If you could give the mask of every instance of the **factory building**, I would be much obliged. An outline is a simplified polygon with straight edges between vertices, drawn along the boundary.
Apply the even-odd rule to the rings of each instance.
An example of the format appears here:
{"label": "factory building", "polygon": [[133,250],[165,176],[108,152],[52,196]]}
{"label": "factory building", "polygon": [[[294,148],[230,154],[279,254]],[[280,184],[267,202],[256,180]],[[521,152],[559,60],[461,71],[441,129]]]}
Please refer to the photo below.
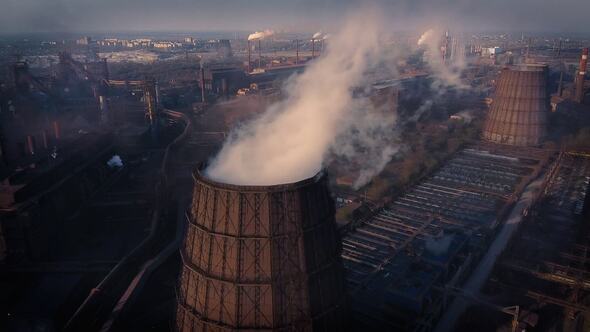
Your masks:
{"label": "factory building", "polygon": [[205,95],[213,94],[219,96],[226,96],[234,95],[238,89],[243,87],[248,86],[246,74],[244,72],[241,68],[230,65],[211,65],[204,68],[201,71],[199,82],[200,87]]}
{"label": "factory building", "polygon": [[549,109],[549,103],[547,89],[547,65],[526,65],[502,69],[496,87],[496,91],[484,126],[483,135],[484,139],[496,143],[520,146],[536,146],[542,143],[547,134],[547,120]]}
{"label": "factory building", "polygon": [[214,182],[198,171],[194,174],[195,182],[191,207],[187,214],[188,224],[181,252],[183,265],[179,280],[176,329],[180,331],[233,331],[237,329],[274,331],[339,331],[344,329],[345,310],[343,272],[339,256],[340,246],[334,218],[334,203],[329,193],[327,177],[323,173],[297,183],[268,186],[240,186]]}

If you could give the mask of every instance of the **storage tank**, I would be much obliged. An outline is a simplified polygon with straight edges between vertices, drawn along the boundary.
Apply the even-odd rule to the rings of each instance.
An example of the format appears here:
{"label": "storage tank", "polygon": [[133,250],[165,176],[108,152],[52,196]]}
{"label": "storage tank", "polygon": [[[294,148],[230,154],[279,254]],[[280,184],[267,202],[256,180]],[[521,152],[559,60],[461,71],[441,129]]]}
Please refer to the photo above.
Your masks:
{"label": "storage tank", "polygon": [[219,331],[242,330],[288,331],[332,331],[345,330],[345,298],[343,272],[340,256],[341,247],[334,217],[335,208],[327,186],[327,176],[322,172],[311,178],[296,183],[267,186],[241,186],[216,182],[208,178],[198,169],[194,174],[195,183],[191,207],[187,213],[187,230],[181,250],[183,265],[177,289],[176,329],[180,331]]}
{"label": "storage tank", "polygon": [[487,140],[497,143],[521,146],[535,146],[541,144],[547,133],[547,120],[549,109],[549,103],[547,89],[547,65],[521,65],[503,69],[499,77],[491,106],[487,116],[482,136]]}

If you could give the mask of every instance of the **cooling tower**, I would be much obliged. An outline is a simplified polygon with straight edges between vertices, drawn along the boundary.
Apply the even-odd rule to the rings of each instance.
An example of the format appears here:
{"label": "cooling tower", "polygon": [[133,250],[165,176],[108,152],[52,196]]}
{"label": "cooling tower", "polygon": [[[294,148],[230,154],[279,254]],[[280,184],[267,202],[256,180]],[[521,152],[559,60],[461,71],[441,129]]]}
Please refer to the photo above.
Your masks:
{"label": "cooling tower", "polygon": [[327,186],[327,177],[321,173],[312,178],[290,184],[267,186],[240,186],[214,182],[196,170],[194,174],[195,183],[191,208],[187,214],[188,224],[181,252],[183,263],[177,295],[176,329],[180,331],[213,331],[248,330],[281,331],[344,331],[345,300],[343,272],[340,257],[340,245],[334,217],[334,205]]}
{"label": "cooling tower", "polygon": [[532,146],[539,145],[546,136],[547,129],[548,105],[547,82],[547,67],[543,65],[524,65],[503,69],[498,80],[493,101],[484,126],[483,137],[487,140],[498,143],[521,146]]}

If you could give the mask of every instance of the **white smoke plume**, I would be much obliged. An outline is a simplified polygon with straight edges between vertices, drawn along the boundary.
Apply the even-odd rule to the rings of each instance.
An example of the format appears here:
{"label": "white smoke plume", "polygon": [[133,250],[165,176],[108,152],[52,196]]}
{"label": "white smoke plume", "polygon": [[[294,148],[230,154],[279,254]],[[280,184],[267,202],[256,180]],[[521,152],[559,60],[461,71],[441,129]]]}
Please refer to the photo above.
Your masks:
{"label": "white smoke plume", "polygon": [[111,168],[118,168],[123,167],[123,163],[122,158],[118,155],[113,155],[112,158],[107,161],[107,165]]}
{"label": "white smoke plume", "polygon": [[457,113],[454,115],[461,117],[464,123],[470,123],[473,121],[474,117],[473,110],[464,110],[462,111]]}
{"label": "white smoke plume", "polygon": [[312,39],[320,39],[322,36],[322,32],[320,31],[321,32],[316,32],[312,37]]}
{"label": "white smoke plume", "polygon": [[418,40],[417,45],[420,46],[426,43],[426,41],[431,39],[433,34],[434,34],[434,30],[433,29],[429,29],[423,33]]}
{"label": "white smoke plume", "polygon": [[407,119],[406,122],[417,122],[423,114],[427,111],[431,109],[434,103],[432,99],[426,99],[420,106],[412,115],[412,116]]}
{"label": "white smoke plume", "polygon": [[454,39],[455,45],[450,41],[448,46],[454,52],[452,61],[445,61],[443,58],[444,47],[443,42],[444,30],[439,28],[430,28],[423,33],[418,40],[417,45],[425,50],[424,55],[424,59],[432,71],[435,78],[444,86],[466,89],[467,87],[461,80],[461,74],[466,66],[464,52],[460,49],[464,46],[456,39]]}
{"label": "white smoke plume", "polygon": [[248,36],[248,41],[252,41],[261,40],[269,37],[273,35],[274,35],[274,31],[268,29],[263,31],[258,31],[253,33]]}
{"label": "white smoke plume", "polygon": [[380,37],[380,26],[375,19],[376,13],[357,13],[349,19],[339,31],[331,36],[331,41],[323,55],[310,65],[305,72],[294,78],[286,85],[285,90],[288,94],[286,99],[270,106],[263,115],[233,132],[205,172],[208,177],[216,181],[241,185],[269,185],[294,182],[313,176],[323,168],[333,157],[354,158],[357,163],[360,159],[361,173],[354,186],[362,186],[381,170],[397,150],[395,146],[385,144],[394,134],[394,114],[387,115],[370,109],[367,99],[359,96],[358,88],[367,85],[367,72],[385,60]]}
{"label": "white smoke plume", "polygon": [[446,234],[442,233],[437,236],[426,238],[425,243],[425,249],[432,254],[436,256],[440,256],[446,254],[449,250],[454,238],[453,234],[444,235]]}

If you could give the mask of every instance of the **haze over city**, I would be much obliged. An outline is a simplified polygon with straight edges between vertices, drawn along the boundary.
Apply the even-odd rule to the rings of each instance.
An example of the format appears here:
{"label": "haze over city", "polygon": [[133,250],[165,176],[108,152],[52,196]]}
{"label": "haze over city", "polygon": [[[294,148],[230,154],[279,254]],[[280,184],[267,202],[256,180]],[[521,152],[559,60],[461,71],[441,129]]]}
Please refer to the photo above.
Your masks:
{"label": "haze over city", "polygon": [[102,1],[70,0],[45,1],[41,0],[2,0],[0,30],[4,33],[43,32],[89,32],[136,31],[246,31],[263,28],[261,22],[278,30],[292,30],[302,32],[310,29],[329,28],[339,21],[345,13],[367,6],[377,6],[388,18],[388,23],[392,28],[405,30],[428,24],[433,20],[451,24],[460,24],[467,29],[475,31],[504,31],[585,32],[583,26],[590,8],[589,2],[577,0],[529,0],[519,1],[503,0],[487,1],[483,0],[467,1],[404,0],[394,1],[381,0],[367,1],[345,0],[288,0],[270,1],[260,0],[198,1],[176,0],[169,1],[149,0]]}
{"label": "haze over city", "polygon": [[590,159],[589,0],[508,0],[292,1],[0,0],[0,331],[411,331],[415,332],[480,331],[590,332]]}

